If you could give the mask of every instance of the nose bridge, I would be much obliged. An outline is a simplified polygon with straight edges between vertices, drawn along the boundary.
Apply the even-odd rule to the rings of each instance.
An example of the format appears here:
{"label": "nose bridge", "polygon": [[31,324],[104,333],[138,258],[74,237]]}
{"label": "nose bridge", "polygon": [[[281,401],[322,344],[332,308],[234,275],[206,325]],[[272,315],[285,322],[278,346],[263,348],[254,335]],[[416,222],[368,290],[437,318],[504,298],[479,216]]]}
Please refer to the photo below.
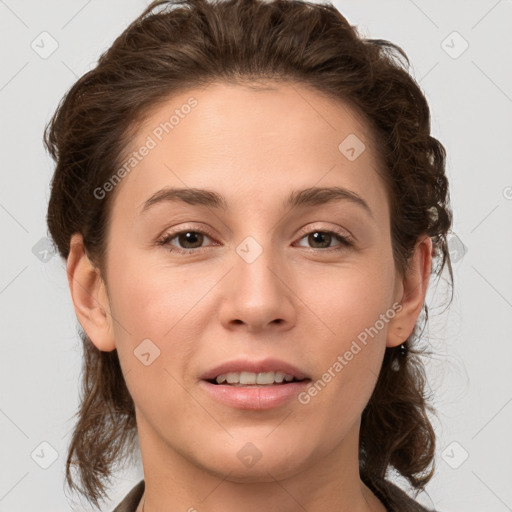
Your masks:
{"label": "nose bridge", "polygon": [[249,236],[237,246],[236,251],[238,258],[235,259],[235,271],[236,279],[238,284],[237,289],[241,292],[241,296],[245,296],[247,302],[256,305],[259,303],[270,305],[270,301],[274,301],[280,297],[283,292],[282,287],[282,283],[276,278],[275,273],[279,266],[279,255],[277,255],[275,247],[272,247],[272,241],[266,236],[263,246],[254,236]]}
{"label": "nose bridge", "polygon": [[283,259],[272,244],[271,236],[267,233],[257,238],[249,235],[236,246],[234,257],[234,267],[230,275],[229,282],[221,315],[222,321],[227,325],[244,323],[251,330],[260,329],[270,324],[277,324],[282,325],[294,322],[294,310],[289,289],[285,284],[287,280],[286,272],[283,265]]}

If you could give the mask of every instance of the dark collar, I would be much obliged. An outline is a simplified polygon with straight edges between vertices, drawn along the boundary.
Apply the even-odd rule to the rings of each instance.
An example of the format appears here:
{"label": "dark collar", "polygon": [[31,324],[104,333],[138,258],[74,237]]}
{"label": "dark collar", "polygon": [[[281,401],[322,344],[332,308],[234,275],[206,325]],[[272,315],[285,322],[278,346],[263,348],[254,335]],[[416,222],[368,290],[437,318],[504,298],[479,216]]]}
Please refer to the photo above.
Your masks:
{"label": "dark collar", "polygon": [[[416,502],[401,489],[397,486],[387,480],[379,479],[372,479],[362,476],[363,481],[380,500],[389,512],[436,512],[425,508]],[[135,512],[144,492],[145,484],[144,479],[137,483],[113,511],[114,512]]]}

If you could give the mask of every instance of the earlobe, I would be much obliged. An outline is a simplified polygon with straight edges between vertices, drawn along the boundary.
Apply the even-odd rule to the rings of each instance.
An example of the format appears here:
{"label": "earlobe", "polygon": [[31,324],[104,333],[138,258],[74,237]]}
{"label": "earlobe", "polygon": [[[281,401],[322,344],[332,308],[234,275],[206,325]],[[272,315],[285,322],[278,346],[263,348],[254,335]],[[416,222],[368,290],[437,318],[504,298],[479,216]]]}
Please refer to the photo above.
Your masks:
{"label": "earlobe", "polygon": [[432,267],[432,239],[428,236],[422,236],[417,243],[408,268],[398,287],[399,291],[397,298],[400,308],[390,322],[388,327],[386,347],[394,347],[400,345],[406,341],[412,333],[424,304]]}
{"label": "earlobe", "polygon": [[68,282],[77,318],[84,331],[98,349],[102,351],[111,351],[116,349],[112,326],[112,320],[105,285],[98,269],[94,267],[86,253],[81,233],[77,233],[71,236],[70,250],[67,260],[67,270]]}

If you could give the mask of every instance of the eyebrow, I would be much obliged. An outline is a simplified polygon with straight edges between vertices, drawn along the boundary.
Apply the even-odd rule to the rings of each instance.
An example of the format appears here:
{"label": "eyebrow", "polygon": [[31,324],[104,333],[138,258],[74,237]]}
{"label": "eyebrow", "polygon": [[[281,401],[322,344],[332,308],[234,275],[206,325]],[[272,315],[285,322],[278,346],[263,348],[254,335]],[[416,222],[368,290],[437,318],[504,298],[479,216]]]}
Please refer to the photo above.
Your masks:
{"label": "eyebrow", "polygon": [[[361,207],[373,218],[372,212],[368,204],[363,198],[353,191],[340,187],[313,187],[301,190],[292,191],[288,198],[284,201],[282,205],[284,209],[315,206],[340,201],[347,201]],[[209,208],[227,210],[227,202],[224,196],[212,190],[193,188],[164,188],[155,193],[142,204],[141,215],[157,204],[171,202],[183,202],[192,205],[205,206]]]}

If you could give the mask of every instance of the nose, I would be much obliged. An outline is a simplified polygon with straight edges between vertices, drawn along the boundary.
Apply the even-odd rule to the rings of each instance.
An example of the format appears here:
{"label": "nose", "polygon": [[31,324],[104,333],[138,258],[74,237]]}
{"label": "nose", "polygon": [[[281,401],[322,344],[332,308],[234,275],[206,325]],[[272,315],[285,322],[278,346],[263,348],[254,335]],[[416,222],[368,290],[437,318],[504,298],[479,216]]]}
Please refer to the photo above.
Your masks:
{"label": "nose", "polygon": [[283,331],[292,328],[296,322],[296,312],[293,289],[293,278],[289,268],[282,264],[271,249],[265,249],[254,261],[246,260],[237,254],[234,255],[234,267],[223,281],[223,300],[219,312],[221,322],[226,329],[244,329],[249,332],[258,332],[268,329]]}

